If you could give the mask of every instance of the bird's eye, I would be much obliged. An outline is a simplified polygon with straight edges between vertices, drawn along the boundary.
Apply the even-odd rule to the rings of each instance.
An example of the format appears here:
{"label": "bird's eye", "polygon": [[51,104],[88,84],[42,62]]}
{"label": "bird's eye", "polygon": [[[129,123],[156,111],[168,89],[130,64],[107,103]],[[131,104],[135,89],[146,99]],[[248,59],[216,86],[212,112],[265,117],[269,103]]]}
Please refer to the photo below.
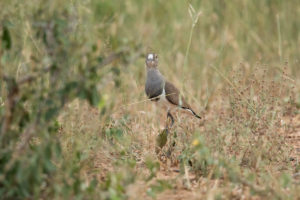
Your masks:
{"label": "bird's eye", "polygon": [[155,59],[158,59],[158,57],[159,56],[155,55]]}

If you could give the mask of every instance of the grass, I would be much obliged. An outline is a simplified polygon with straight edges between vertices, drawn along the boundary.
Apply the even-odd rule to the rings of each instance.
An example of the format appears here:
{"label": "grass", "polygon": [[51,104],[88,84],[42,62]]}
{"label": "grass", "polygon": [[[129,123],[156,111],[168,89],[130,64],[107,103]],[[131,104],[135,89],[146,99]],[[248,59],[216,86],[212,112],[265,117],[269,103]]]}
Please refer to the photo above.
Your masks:
{"label": "grass", "polygon": [[[299,143],[300,72],[299,67],[300,28],[299,19],[299,2],[295,1],[195,1],[175,0],[171,2],[157,0],[144,2],[136,0],[120,1],[115,0],[67,1],[56,0],[43,2],[35,0],[25,4],[17,0],[9,1],[3,0],[0,4],[3,10],[0,15],[0,59],[0,75],[9,75],[18,79],[43,71],[37,84],[28,84],[21,87],[26,100],[22,108],[30,114],[51,107],[60,96],[56,96],[64,84],[69,83],[69,87],[82,88],[82,92],[61,107],[56,116],[48,112],[49,122],[54,124],[50,135],[42,136],[42,130],[48,120],[40,121],[40,129],[35,129],[28,138],[28,152],[37,147],[28,163],[19,151],[14,153],[14,159],[27,164],[42,165],[43,141],[54,140],[61,146],[61,155],[44,163],[47,169],[55,168],[53,177],[37,170],[36,177],[42,176],[42,184],[36,184],[33,194],[15,188],[21,176],[27,177],[25,170],[14,177],[11,185],[5,185],[7,190],[24,198],[48,198],[61,199],[65,198],[126,199],[242,199],[299,199],[299,153],[295,149]],[[145,77],[144,56],[149,51],[159,53],[159,70],[182,91],[187,100],[203,117],[201,121],[181,112],[176,113],[176,122],[168,134],[166,144],[156,142],[165,135],[163,131],[166,119],[166,112],[147,99],[144,90]],[[9,97],[5,83],[0,84],[0,114],[4,113]],[[18,137],[17,142],[8,147],[15,150],[19,142],[26,139],[29,131],[21,131],[21,122],[12,127]],[[44,68],[53,64],[61,71],[43,72]],[[6,194],[8,199],[10,193],[0,189],[0,194]],[[47,97],[55,99],[50,102],[42,100]],[[69,99],[76,92],[70,89]],[[29,119],[40,118],[38,114]]]}

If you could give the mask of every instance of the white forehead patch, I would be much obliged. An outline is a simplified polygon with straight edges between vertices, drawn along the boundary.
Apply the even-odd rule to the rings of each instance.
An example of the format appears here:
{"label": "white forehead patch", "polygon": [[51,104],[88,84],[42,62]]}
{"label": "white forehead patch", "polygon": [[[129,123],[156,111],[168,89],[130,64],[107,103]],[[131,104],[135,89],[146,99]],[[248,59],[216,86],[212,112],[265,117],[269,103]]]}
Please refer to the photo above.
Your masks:
{"label": "white forehead patch", "polygon": [[152,55],[154,54],[148,54],[148,59],[151,60],[152,60],[154,56]]}

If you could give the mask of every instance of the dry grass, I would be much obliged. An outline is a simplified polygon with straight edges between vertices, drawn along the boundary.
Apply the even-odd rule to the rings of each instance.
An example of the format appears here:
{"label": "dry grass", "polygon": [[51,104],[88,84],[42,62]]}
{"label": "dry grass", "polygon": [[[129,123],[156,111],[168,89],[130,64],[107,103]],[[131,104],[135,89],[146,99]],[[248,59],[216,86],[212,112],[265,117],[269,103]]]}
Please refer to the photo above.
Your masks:
{"label": "dry grass", "polygon": [[[295,153],[295,145],[299,145],[299,138],[285,139],[292,134],[299,134],[298,120],[299,114],[294,101],[297,90],[284,66],[281,72],[273,72],[258,64],[253,68],[247,68],[242,64],[226,76],[219,71],[220,75],[224,77],[224,84],[218,88],[204,110],[202,106],[193,103],[196,110],[200,110],[205,119],[200,121],[189,115],[178,112],[176,123],[169,134],[167,144],[158,152],[156,145],[156,139],[163,130],[166,118],[166,111],[162,110],[152,102],[147,101],[138,103],[144,96],[137,99],[135,93],[128,93],[127,100],[123,101],[125,93],[113,93],[111,97],[114,103],[106,117],[102,117],[97,109],[90,108],[85,102],[76,101],[69,105],[60,117],[62,127],[62,139],[67,149],[71,142],[63,138],[75,138],[78,143],[75,149],[88,154],[83,164],[82,173],[89,178],[96,177],[101,183],[115,178],[116,184],[124,184],[124,195],[132,199],[137,199],[142,195],[146,198],[154,197],[158,199],[241,198],[245,199],[282,198],[299,198],[297,191],[299,187],[298,179],[293,177],[299,167],[299,153]],[[128,86],[136,87],[135,91],[142,89],[131,81],[127,81]],[[184,168],[188,167],[188,175]],[[111,184],[110,187],[118,187]],[[67,150],[72,152],[72,148]],[[289,160],[293,157],[294,161]]]}

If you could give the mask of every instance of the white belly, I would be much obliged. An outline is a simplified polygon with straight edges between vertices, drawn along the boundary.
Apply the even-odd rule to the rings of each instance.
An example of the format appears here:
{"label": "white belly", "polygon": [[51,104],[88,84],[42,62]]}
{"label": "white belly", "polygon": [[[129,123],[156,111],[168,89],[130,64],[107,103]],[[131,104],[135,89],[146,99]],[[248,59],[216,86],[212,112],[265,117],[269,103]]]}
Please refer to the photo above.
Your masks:
{"label": "white belly", "polygon": [[158,99],[157,104],[160,104],[158,105],[168,110],[173,109],[175,106],[176,108],[176,106],[172,104],[167,100],[165,90],[164,88],[163,91],[161,95],[160,96],[159,101]]}

